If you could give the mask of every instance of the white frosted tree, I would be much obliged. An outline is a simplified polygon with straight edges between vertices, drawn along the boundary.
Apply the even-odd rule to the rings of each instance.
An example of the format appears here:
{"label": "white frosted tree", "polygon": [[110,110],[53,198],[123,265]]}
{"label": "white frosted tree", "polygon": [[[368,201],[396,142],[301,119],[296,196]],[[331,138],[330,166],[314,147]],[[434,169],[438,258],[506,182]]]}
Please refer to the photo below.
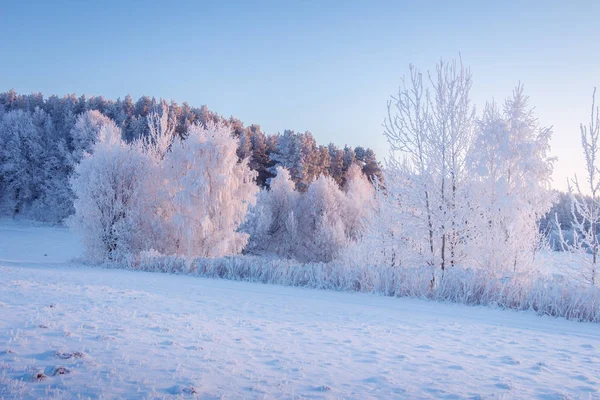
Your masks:
{"label": "white frosted tree", "polygon": [[237,230],[246,218],[249,206],[255,202],[258,189],[254,181],[257,174],[248,168],[248,160],[237,161],[237,140],[232,136],[230,128],[223,125],[209,122],[205,126],[197,125],[189,127],[186,141],[176,141],[166,156],[164,168],[169,194],[171,220],[174,230],[172,234],[175,240],[173,252],[191,257],[196,256],[215,257],[239,253],[247,243],[248,235]]}
{"label": "white frosted tree", "polygon": [[86,154],[77,166],[71,180],[71,186],[76,197],[74,202],[75,214],[69,218],[68,224],[81,235],[88,259],[96,261],[117,261],[147,248],[146,236],[143,227],[148,209],[146,202],[148,198],[146,184],[150,169],[150,161],[144,152],[140,142],[129,144],[122,142],[120,129],[112,122],[102,126],[98,134],[98,139],[91,149],[91,154]]}
{"label": "white frosted tree", "polygon": [[470,167],[473,186],[471,203],[479,218],[470,220],[476,228],[471,240],[472,262],[493,270],[522,270],[531,267],[536,253],[540,246],[539,220],[551,209],[553,196],[550,186],[554,159],[548,156],[551,132],[549,128],[540,127],[521,85],[517,85],[512,96],[505,101],[504,108],[501,112],[494,103],[487,104],[478,128],[478,132],[470,158]]}
{"label": "white frosted tree", "polygon": [[146,118],[148,126],[148,135],[133,142],[141,146],[149,161],[149,173],[146,178],[145,183],[146,194],[145,203],[146,210],[144,221],[144,229],[146,237],[146,242],[150,244],[151,249],[164,254],[170,254],[175,252],[175,244],[178,239],[174,235],[175,228],[173,224],[172,215],[173,211],[168,178],[169,173],[166,165],[165,158],[175,140],[175,121],[169,114],[167,104],[162,100],[154,111],[150,112]]}
{"label": "white frosted tree", "polygon": [[353,164],[346,173],[345,178],[344,190],[346,197],[346,205],[343,218],[347,239],[354,242],[361,240],[371,217],[375,206],[375,189],[361,169],[357,164]]}
{"label": "white frosted tree", "polygon": [[277,175],[271,180],[270,189],[262,191],[248,221],[243,229],[251,235],[247,250],[252,253],[261,254],[275,254],[287,258],[293,258],[303,261],[311,261],[328,262],[338,258],[344,249],[350,244],[361,240],[375,205],[375,195],[373,186],[362,172],[359,165],[352,165],[346,175],[346,181],[343,192],[333,177],[322,175],[311,183],[306,193],[295,191],[295,185],[288,171],[282,167],[276,167]]}
{"label": "white frosted tree", "polygon": [[439,62],[434,77],[430,77],[433,95],[429,98],[431,114],[429,144],[432,154],[433,178],[437,188],[434,192],[440,212],[438,216],[441,237],[440,252],[440,264],[443,271],[446,265],[453,266],[466,258],[465,237],[468,237],[468,219],[471,215],[468,200],[468,172],[466,161],[473,139],[473,124],[476,110],[471,106],[469,95],[472,82],[472,76],[469,69],[463,66],[462,61],[446,63]]}
{"label": "white frosted tree", "polygon": [[396,208],[401,225],[410,226],[410,231],[404,232],[401,239],[411,242],[422,255],[422,263],[439,266],[442,271],[466,259],[465,239],[468,235],[470,207],[467,200],[469,187],[466,160],[473,138],[474,109],[470,105],[469,94],[472,81],[470,71],[459,62],[453,61],[449,63],[439,62],[434,73],[429,75],[428,84],[423,82],[423,75],[411,66],[409,83],[403,82],[398,94],[388,104],[388,112],[384,132],[392,152],[387,165],[389,178],[385,178],[386,190],[390,193],[386,198],[399,204]]}
{"label": "white frosted tree", "polygon": [[70,131],[69,137],[72,155],[72,162],[74,166],[76,164],[82,159],[84,155],[92,150],[92,147],[98,138],[99,133],[102,128],[107,125],[114,124],[112,120],[96,110],[92,110],[84,112],[78,116],[73,127]]}
{"label": "white frosted tree", "polygon": [[571,228],[573,232],[573,242],[565,240],[557,215],[556,219],[563,248],[578,255],[579,264],[573,273],[582,280],[592,285],[600,285],[600,270],[598,256],[599,249],[598,236],[598,228],[600,221],[600,167],[599,163],[600,151],[600,114],[595,102],[596,89],[594,88],[592,99],[591,115],[589,125],[580,124],[581,141],[586,163],[586,182],[581,185],[576,175],[569,183],[569,192],[571,199],[571,213],[572,219]]}
{"label": "white frosted tree", "polygon": [[267,253],[276,254],[282,257],[289,258],[294,257],[297,244],[297,208],[300,195],[295,189],[295,185],[286,169],[282,167],[276,167],[276,177],[271,179],[270,189],[261,191],[256,204],[253,208],[248,222],[245,226],[245,231],[251,235],[247,250],[254,253]]}
{"label": "white frosted tree", "polygon": [[[297,140],[297,134],[293,131],[289,130],[285,130],[283,134],[278,134],[276,138],[275,148],[271,155],[271,158],[277,165],[282,167],[289,171],[290,175],[294,179],[299,173],[299,169],[302,161]],[[274,166],[272,170],[276,170]]]}
{"label": "white frosted tree", "polygon": [[150,152],[155,152],[154,157],[161,161],[164,158],[174,140],[175,135],[176,121],[169,113],[168,106],[162,102],[159,111],[153,111],[147,115],[146,119],[148,124],[149,134],[147,138],[145,139],[148,144],[148,148]]}
{"label": "white frosted tree", "polygon": [[306,193],[302,195],[299,206],[299,217],[298,229],[299,245],[296,256],[299,260],[328,262],[339,257],[341,251],[347,243],[346,230],[344,220],[347,203],[345,195],[334,180],[330,176],[321,175],[318,179],[311,183]]}

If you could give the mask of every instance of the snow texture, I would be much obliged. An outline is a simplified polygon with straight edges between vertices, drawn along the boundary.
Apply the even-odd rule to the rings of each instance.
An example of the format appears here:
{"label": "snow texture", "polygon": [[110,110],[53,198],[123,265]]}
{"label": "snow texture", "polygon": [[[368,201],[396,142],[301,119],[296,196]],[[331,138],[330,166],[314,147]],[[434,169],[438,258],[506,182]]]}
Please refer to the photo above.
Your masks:
{"label": "snow texture", "polygon": [[1,220],[0,229],[0,398],[247,398],[537,398],[541,399],[596,398],[600,395],[600,331],[597,324],[569,322],[563,319],[537,316],[532,312],[518,312],[365,294],[336,292],[123,270],[82,267],[67,261],[82,249],[76,238],[63,228],[32,226]]}

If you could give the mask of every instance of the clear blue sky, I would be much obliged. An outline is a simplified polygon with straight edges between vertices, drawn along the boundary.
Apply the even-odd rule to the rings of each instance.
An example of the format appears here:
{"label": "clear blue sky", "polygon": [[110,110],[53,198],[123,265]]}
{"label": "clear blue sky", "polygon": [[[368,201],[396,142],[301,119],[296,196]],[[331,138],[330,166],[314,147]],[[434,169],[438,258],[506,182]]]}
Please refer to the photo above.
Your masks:
{"label": "clear blue sky", "polygon": [[555,175],[555,186],[564,187],[565,177],[582,168],[579,146],[579,122],[588,120],[592,86],[600,86],[600,1],[319,1],[315,0],[249,1],[25,1],[4,1],[0,6],[0,92],[12,88],[23,93],[103,95],[114,99],[130,94],[135,98],[145,94],[200,106],[204,103],[219,114],[237,116],[247,124],[257,123],[270,134],[287,128],[312,131],[318,142],[372,146],[381,158],[387,154],[387,146],[381,134],[387,99],[396,89],[410,62],[425,70],[431,68],[440,57],[453,58],[460,52],[474,74],[473,100],[480,110],[487,99],[507,97],[516,83],[522,80],[543,125],[554,125],[553,153],[560,158]]}

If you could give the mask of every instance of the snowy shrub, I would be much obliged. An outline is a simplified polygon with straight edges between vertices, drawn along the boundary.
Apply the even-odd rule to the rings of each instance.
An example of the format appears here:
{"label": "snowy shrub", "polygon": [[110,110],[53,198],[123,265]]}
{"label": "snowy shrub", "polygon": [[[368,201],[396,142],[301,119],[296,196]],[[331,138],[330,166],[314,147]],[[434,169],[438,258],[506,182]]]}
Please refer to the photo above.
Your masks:
{"label": "snowy shrub", "polygon": [[270,190],[264,190],[259,194],[256,206],[251,209],[248,219],[241,229],[251,235],[246,252],[253,254],[274,254],[281,257],[314,262],[328,262],[338,258],[344,249],[358,241],[362,237],[375,201],[375,190],[361,170],[356,164],[349,167],[346,177],[346,181],[342,191],[332,177],[322,175],[310,184],[306,193],[302,193],[295,190],[289,171],[281,167],[276,168],[276,176],[271,181]]}
{"label": "snowy shrub", "polygon": [[130,264],[134,269],[138,269],[146,271],[179,274],[187,274],[191,273],[191,261],[189,258],[182,256],[166,256],[155,250],[150,250],[146,251],[142,251],[139,256],[134,262]]}

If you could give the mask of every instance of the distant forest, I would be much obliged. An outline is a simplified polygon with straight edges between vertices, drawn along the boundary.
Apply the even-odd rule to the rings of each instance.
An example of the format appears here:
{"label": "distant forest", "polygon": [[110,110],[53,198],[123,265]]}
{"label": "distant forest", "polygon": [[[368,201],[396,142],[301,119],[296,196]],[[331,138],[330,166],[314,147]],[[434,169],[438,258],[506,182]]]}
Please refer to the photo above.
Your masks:
{"label": "distant forest", "polygon": [[94,110],[115,122],[122,130],[123,139],[129,142],[149,136],[148,116],[153,113],[166,117],[174,127],[177,137],[184,139],[189,126],[196,124],[205,125],[210,122],[219,122],[228,126],[239,140],[237,154],[240,159],[248,159],[250,168],[257,172],[256,184],[263,188],[268,186],[277,166],[286,167],[298,191],[305,192],[310,184],[322,174],[332,177],[338,185],[343,186],[348,170],[356,163],[371,182],[382,179],[381,167],[372,149],[361,147],[339,147],[334,144],[318,145],[312,133],[286,130],[282,133],[265,134],[257,123],[247,126],[235,117],[226,118],[210,110],[207,106],[193,107],[186,102],[180,105],[171,101],[144,96],[135,101],[128,94],[124,99],[110,100],[100,96],[89,97],[72,94],[61,97],[54,95],[45,98],[41,93],[19,94],[11,90],[0,94],[0,196],[0,213],[6,215],[23,215],[43,220],[59,221],[71,214],[73,197],[68,184],[68,178],[84,153],[89,151],[95,139],[86,138],[86,131],[98,116],[81,121],[84,113]]}

